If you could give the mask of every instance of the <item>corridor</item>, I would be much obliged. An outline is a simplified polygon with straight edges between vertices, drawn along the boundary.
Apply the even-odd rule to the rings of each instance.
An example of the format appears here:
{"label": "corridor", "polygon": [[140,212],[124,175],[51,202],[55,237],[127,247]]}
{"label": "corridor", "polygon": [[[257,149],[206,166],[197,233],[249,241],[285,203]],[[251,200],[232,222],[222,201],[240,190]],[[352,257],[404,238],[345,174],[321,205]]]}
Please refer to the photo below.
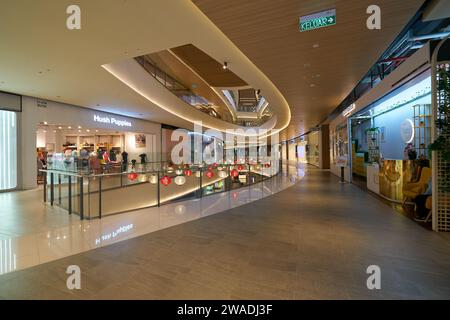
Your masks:
{"label": "corridor", "polygon": [[[27,269],[0,276],[0,298],[9,299],[398,299],[450,299],[450,242],[438,233],[426,230],[407,218],[397,213],[373,196],[350,184],[340,184],[337,178],[328,172],[310,168],[303,178],[292,186],[280,192],[253,202],[196,220]],[[66,287],[66,267],[77,264],[81,269],[81,290],[69,291]],[[365,271],[370,264],[381,268],[381,290],[369,290],[365,282],[369,276]]]}

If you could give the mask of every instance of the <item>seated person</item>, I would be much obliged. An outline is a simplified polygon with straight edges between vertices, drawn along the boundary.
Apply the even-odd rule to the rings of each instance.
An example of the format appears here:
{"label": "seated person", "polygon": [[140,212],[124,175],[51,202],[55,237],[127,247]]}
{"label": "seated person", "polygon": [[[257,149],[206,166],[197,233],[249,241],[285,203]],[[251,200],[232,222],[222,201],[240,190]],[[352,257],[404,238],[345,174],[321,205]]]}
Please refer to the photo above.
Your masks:
{"label": "seated person", "polygon": [[425,206],[427,198],[432,195],[432,178],[430,178],[428,182],[428,184],[427,188],[423,194],[417,196],[414,200],[416,207],[415,219],[418,220],[424,220],[428,214],[429,210]]}

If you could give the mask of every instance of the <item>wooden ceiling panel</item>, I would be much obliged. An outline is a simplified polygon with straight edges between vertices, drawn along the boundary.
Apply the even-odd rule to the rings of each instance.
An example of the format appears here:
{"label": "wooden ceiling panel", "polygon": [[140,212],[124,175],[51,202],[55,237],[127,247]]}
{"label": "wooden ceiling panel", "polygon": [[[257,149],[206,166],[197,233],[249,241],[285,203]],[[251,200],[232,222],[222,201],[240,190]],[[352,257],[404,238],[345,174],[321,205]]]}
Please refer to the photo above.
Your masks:
{"label": "wooden ceiling panel", "polygon": [[224,70],[221,63],[218,62],[196,47],[190,44],[182,46],[170,49],[175,54],[188,65],[210,85],[214,87],[232,87],[245,86],[248,84],[228,69]]}
{"label": "wooden ceiling panel", "polygon": [[[381,7],[382,30],[369,30],[366,26],[367,15],[366,10],[369,5],[374,4],[372,0],[245,0],[229,0],[225,1],[205,0],[192,0],[208,18],[221,29],[224,33],[261,71],[265,73],[285,97],[291,108],[292,118],[291,123],[284,134],[290,137],[298,135],[320,123],[344,99],[422,5],[425,0],[379,0],[376,4]],[[301,33],[298,27],[299,17],[331,8],[336,8],[337,16],[337,25]]]}

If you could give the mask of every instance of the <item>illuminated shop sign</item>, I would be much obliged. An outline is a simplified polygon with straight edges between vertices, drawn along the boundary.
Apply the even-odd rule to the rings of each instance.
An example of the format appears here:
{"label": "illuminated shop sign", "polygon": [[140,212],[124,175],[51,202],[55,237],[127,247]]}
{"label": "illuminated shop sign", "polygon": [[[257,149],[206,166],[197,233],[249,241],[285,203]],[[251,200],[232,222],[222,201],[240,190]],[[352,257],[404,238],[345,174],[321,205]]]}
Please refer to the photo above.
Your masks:
{"label": "illuminated shop sign", "polygon": [[98,122],[101,123],[114,125],[120,127],[132,127],[132,126],[131,122],[127,121],[128,120],[117,119],[113,117],[103,116],[98,115],[94,115],[94,122]]}

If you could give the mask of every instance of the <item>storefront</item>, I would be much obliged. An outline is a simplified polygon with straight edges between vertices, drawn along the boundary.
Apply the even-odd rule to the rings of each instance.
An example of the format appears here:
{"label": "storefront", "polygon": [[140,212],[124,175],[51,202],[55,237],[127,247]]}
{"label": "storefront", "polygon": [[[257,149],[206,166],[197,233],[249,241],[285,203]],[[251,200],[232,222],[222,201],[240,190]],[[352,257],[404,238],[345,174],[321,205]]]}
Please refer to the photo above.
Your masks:
{"label": "storefront", "polygon": [[298,163],[302,163],[309,164],[319,167],[320,165],[320,146],[321,142],[320,137],[320,130],[315,130],[294,139],[288,141],[283,144],[282,156],[284,160],[294,161]]}
{"label": "storefront", "polygon": [[[389,164],[407,161],[411,158],[429,160],[428,145],[431,141],[431,106],[430,45],[426,45],[405,61],[382,81],[341,112],[336,118],[330,121],[330,152],[331,172],[338,176],[342,173],[346,181],[364,185],[370,190],[379,193],[380,178],[387,169]],[[402,187],[391,185],[386,192],[386,197],[400,202],[402,197],[396,190]],[[395,180],[398,185],[404,182]],[[397,167],[396,172],[402,171]]]}
{"label": "storefront", "polygon": [[[334,119],[330,122],[330,144],[331,172],[383,198],[399,212],[431,227],[431,201],[432,169],[430,144],[432,143],[433,120],[432,107],[432,83],[430,59],[430,48],[427,44],[406,60],[378,84],[345,109]],[[416,202],[423,199],[420,209]]]}
{"label": "storefront", "polygon": [[0,192],[11,190],[18,188],[18,152],[17,148],[18,144],[18,118],[17,114],[21,112],[21,96],[0,92]]}
{"label": "storefront", "polygon": [[352,178],[354,182],[365,182],[368,189],[391,201],[402,202],[404,197],[402,190],[406,183],[417,180],[420,167],[429,167],[430,154],[428,147],[431,142],[431,79],[429,70],[425,70],[404,84],[392,91],[382,98],[350,117],[351,129],[351,148]]}
{"label": "storefront", "polygon": [[23,189],[34,188],[42,179],[39,173],[39,169],[46,166],[49,168],[67,171],[78,171],[88,168],[89,172],[102,173],[121,172],[122,163],[150,163],[159,161],[161,128],[160,124],[133,118],[55,102],[28,97],[23,97],[22,128],[22,147]]}

